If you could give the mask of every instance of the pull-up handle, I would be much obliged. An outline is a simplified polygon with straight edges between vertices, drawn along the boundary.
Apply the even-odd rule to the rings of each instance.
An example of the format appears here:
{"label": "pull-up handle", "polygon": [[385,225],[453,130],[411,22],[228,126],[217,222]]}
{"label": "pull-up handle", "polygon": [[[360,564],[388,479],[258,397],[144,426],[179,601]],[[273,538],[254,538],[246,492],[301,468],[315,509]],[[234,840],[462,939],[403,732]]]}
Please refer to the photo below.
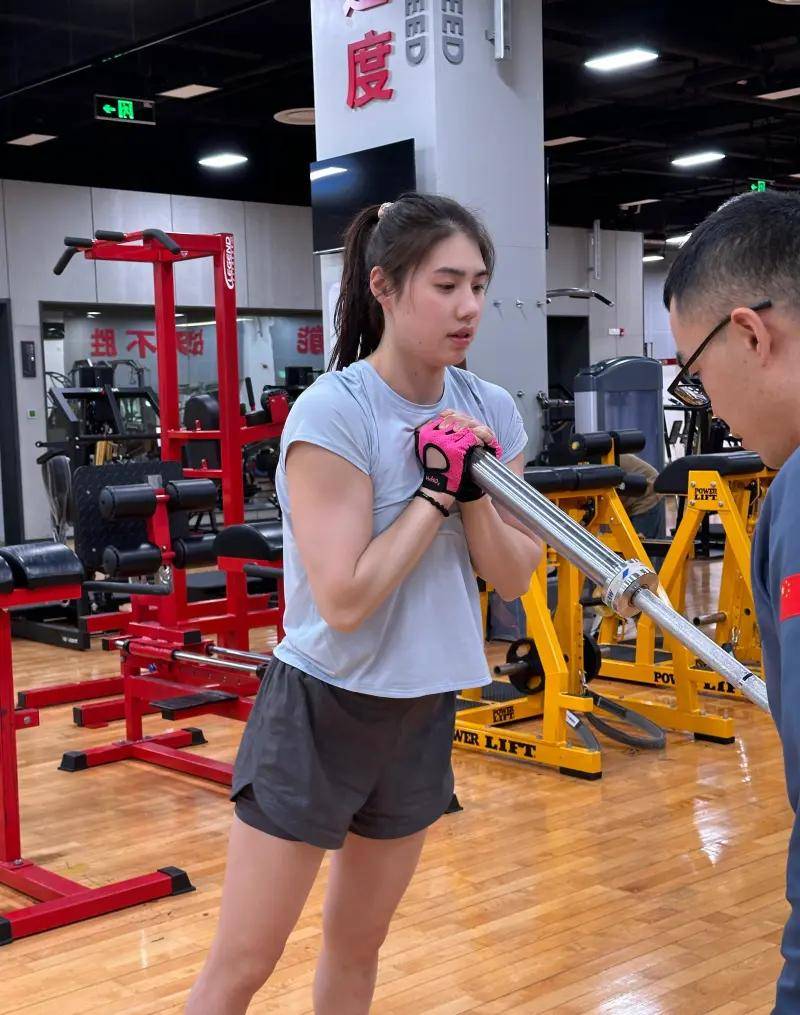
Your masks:
{"label": "pull-up handle", "polygon": [[95,231],[96,239],[105,241],[118,242],[124,242],[126,239],[126,234],[123,232],[99,229]]}
{"label": "pull-up handle", "polygon": [[162,230],[158,229],[146,229],[141,233],[144,239],[151,238],[163,246],[169,251],[176,254],[180,252],[181,248],[177,243]]}
{"label": "pull-up handle", "polygon": [[55,266],[53,270],[55,275],[61,275],[75,254],[82,248],[91,248],[93,244],[93,240],[91,239],[68,236],[64,238],[65,249]]}
{"label": "pull-up handle", "polygon": [[67,247],[62,253],[53,270],[54,275],[61,275],[73,257],[79,251],[73,247]]}

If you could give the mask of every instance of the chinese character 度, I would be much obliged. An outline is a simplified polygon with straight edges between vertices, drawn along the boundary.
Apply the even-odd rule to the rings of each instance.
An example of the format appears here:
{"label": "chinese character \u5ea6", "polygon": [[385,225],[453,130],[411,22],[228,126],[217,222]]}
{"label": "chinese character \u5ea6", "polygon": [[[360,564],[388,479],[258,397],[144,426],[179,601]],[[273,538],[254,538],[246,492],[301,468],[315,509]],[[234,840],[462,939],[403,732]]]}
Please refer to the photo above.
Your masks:
{"label": "chinese character \u5ea6", "polygon": [[387,64],[387,58],[392,52],[393,32],[386,32],[380,35],[374,31],[369,31],[362,40],[348,45],[348,91],[347,104],[352,108],[359,108],[376,99],[389,100],[395,95],[393,89],[387,87],[390,73]]}

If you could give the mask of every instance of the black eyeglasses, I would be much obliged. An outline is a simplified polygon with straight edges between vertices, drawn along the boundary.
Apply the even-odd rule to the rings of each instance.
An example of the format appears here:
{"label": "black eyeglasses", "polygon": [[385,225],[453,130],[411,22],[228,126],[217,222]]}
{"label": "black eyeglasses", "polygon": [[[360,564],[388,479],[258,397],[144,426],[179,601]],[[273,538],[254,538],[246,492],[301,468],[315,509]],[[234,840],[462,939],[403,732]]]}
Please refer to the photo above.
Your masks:
{"label": "black eyeglasses", "polygon": [[[694,352],[682,366],[678,373],[668,387],[668,393],[674,398],[689,408],[707,408],[710,404],[710,400],[699,378],[691,376],[690,370],[711,340],[731,322],[731,314],[729,314],[713,328],[711,332],[705,337]],[[759,311],[773,306],[771,300],[765,299],[749,307],[753,311]]]}

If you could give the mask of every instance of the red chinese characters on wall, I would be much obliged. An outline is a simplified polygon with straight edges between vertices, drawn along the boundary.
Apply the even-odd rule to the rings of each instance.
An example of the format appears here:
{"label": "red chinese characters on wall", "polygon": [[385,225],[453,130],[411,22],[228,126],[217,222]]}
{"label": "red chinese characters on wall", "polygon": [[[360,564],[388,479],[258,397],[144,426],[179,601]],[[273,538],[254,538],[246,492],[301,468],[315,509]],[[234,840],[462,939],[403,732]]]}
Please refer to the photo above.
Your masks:
{"label": "red chinese characters on wall", "polygon": [[[155,339],[155,331],[151,329],[126,329],[123,342],[130,338],[124,349],[140,359],[146,359],[149,353],[157,353],[157,343]],[[115,358],[119,355],[115,328],[95,328],[90,337],[90,357],[95,358]],[[176,333],[177,351],[186,357],[203,357],[205,350],[203,329],[191,330],[178,329]]]}
{"label": "red chinese characters on wall", "polygon": [[323,330],[322,325],[301,326],[297,332],[297,343],[296,350],[298,354],[307,355],[307,354],[318,355],[322,355],[324,350],[323,341]]}
{"label": "red chinese characters on wall", "polygon": [[363,12],[387,4],[391,0],[345,0],[343,7],[344,13],[348,18],[355,12]]}
{"label": "red chinese characters on wall", "polygon": [[90,341],[90,356],[94,358],[117,357],[117,350],[115,332],[113,328],[96,328],[92,333]]}
{"label": "red chinese characters on wall", "polygon": [[182,330],[177,333],[177,345],[179,353],[188,356],[202,356],[204,353],[204,338],[202,330],[192,331],[186,331]]}
{"label": "red chinese characters on wall", "polygon": [[125,335],[134,335],[133,340],[126,347],[126,351],[131,352],[136,349],[136,355],[142,359],[146,358],[148,350],[155,353],[157,348],[155,341],[151,342],[148,340],[156,334],[153,330],[127,329]]}
{"label": "red chinese characters on wall", "polygon": [[388,86],[390,75],[388,64],[388,58],[394,50],[392,44],[394,33],[390,32],[378,33],[370,30],[362,39],[348,45],[348,90],[347,103],[349,107],[355,109],[360,108],[375,100],[389,100],[394,96],[394,90]]}

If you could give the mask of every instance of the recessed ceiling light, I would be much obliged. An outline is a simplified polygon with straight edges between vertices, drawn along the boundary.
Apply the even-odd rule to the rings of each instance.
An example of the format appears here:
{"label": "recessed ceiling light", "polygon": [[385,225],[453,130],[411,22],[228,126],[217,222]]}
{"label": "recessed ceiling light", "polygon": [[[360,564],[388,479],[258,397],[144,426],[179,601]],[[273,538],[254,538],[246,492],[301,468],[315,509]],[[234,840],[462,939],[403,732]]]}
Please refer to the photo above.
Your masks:
{"label": "recessed ceiling light", "polygon": [[633,48],[586,60],[584,64],[589,69],[607,72],[628,68],[648,63],[658,59],[658,53],[640,48]]}
{"label": "recessed ceiling light", "polygon": [[56,135],[51,135],[35,133],[31,133],[6,142],[9,144],[21,146],[33,146],[56,138]]}
{"label": "recessed ceiling light", "polygon": [[774,3],[779,5],[783,5],[792,6],[800,4],[800,0],[769,0],[769,2]]}
{"label": "recessed ceiling light", "polygon": [[713,162],[721,160],[725,158],[725,154],[720,152],[712,151],[708,151],[673,159],[671,164],[680,167],[689,167]]}
{"label": "recessed ceiling light", "polygon": [[665,259],[663,255],[660,254],[644,255],[642,261],[645,263],[649,263],[662,261]]}
{"label": "recessed ceiling light", "polygon": [[550,147],[573,143],[586,140],[586,138],[581,136],[566,136],[557,138],[544,141],[544,147]]}
{"label": "recessed ceiling light", "polygon": [[230,153],[220,153],[214,155],[203,157],[198,159],[198,163],[205,167],[219,169],[228,168],[248,162],[248,157],[240,154]]}
{"label": "recessed ceiling light", "polygon": [[321,169],[311,171],[309,175],[312,182],[328,177],[342,174],[348,172],[347,168],[332,166]]}
{"label": "recessed ceiling light", "polygon": [[280,111],[274,114],[274,119],[282,124],[309,126],[315,124],[315,109],[312,107],[299,107]]}
{"label": "recessed ceiling light", "polygon": [[800,95],[800,87],[791,88],[767,93],[760,94],[756,97],[771,101],[784,99]]}
{"label": "recessed ceiling light", "polygon": [[87,312],[87,318],[95,318],[101,316],[101,312]]}
{"label": "recessed ceiling light", "polygon": [[631,208],[637,208],[643,205],[653,203],[659,203],[661,199],[653,198],[648,198],[646,199],[642,199],[619,204],[619,208],[622,210],[627,210]]}
{"label": "recessed ceiling light", "polygon": [[160,96],[181,99],[190,99],[205,94],[221,90],[217,87],[198,84],[191,84],[158,93]]}
{"label": "recessed ceiling light", "polygon": [[682,235],[678,235],[667,238],[666,243],[671,246],[681,247],[690,237],[692,232],[688,232]]}

